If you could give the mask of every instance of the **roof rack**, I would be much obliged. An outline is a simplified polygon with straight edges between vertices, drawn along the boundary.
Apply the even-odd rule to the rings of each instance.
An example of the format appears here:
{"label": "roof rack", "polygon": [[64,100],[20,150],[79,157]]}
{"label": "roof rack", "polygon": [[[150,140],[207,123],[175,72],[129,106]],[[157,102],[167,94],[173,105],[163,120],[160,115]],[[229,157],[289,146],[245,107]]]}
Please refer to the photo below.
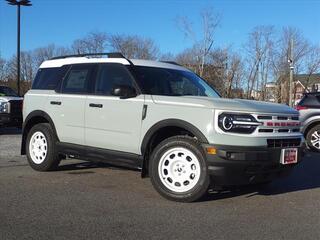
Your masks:
{"label": "roof rack", "polygon": [[161,62],[175,65],[180,66],[181,66],[181,65],[174,61],[159,61]]}
{"label": "roof rack", "polygon": [[55,57],[51,58],[50,60],[62,59],[66,58],[77,57],[96,56],[108,56],[108,58],[124,58],[126,59],[122,53],[118,52],[113,52],[111,53],[87,53],[81,54],[67,55]]}

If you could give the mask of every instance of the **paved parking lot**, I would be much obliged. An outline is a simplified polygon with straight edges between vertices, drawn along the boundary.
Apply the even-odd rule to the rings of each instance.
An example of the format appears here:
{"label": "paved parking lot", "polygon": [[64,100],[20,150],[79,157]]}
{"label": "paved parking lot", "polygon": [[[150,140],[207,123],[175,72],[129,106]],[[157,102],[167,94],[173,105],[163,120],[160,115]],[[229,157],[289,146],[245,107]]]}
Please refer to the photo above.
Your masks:
{"label": "paved parking lot", "polygon": [[139,172],[125,169],[115,168],[103,164],[99,165],[75,160],[66,160],[57,172],[42,173],[34,171],[28,166],[26,158],[19,155],[21,134],[15,129],[0,130],[0,239],[216,239],[320,239],[320,155],[314,154],[308,154],[302,162],[289,177],[276,181],[262,190],[255,188],[243,188],[229,192],[211,193],[204,201],[190,204],[177,203],[168,201],[160,197],[151,186],[149,179],[141,179]]}

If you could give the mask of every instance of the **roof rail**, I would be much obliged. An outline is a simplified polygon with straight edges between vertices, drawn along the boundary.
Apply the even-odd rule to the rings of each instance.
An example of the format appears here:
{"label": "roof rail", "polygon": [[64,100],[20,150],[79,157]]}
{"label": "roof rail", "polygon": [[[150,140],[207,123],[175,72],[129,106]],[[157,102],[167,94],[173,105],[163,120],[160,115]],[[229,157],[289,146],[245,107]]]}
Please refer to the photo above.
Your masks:
{"label": "roof rail", "polygon": [[122,53],[118,52],[114,52],[110,53],[87,53],[81,54],[67,55],[55,57],[51,58],[50,60],[62,59],[67,58],[74,57],[78,57],[95,56],[108,56],[108,58],[124,58],[126,59]]}
{"label": "roof rail", "polygon": [[174,61],[159,61],[161,62],[175,65],[180,66],[181,66],[181,65]]}

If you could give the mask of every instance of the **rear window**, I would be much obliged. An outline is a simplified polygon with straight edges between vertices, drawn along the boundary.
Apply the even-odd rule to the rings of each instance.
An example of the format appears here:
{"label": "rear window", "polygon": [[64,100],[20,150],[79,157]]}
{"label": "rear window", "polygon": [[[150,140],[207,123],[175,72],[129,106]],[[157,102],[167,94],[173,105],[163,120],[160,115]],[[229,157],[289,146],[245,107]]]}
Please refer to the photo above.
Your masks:
{"label": "rear window", "polygon": [[51,90],[53,90],[57,88],[61,80],[64,76],[65,75],[68,68],[68,66],[62,66],[64,67],[56,68],[41,68],[39,69],[35,78],[32,85],[32,89]]}
{"label": "rear window", "polygon": [[95,66],[94,64],[79,64],[77,65],[73,65],[67,75],[64,79],[62,85],[61,91],[62,93],[75,94],[88,93],[89,89],[89,82]]}
{"label": "rear window", "polygon": [[300,101],[299,105],[302,106],[320,106],[320,94],[318,95],[307,95],[309,94],[305,95],[303,99]]}

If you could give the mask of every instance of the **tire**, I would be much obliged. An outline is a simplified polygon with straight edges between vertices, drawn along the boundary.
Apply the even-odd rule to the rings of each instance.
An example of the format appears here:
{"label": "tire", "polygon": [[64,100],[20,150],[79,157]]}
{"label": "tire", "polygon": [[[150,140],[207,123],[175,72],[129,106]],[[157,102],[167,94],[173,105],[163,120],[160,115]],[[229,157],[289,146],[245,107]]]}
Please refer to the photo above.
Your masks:
{"label": "tire", "polygon": [[49,171],[56,170],[59,164],[61,159],[56,151],[56,142],[58,141],[53,129],[49,123],[41,123],[32,127],[27,136],[26,145],[26,152],[28,161],[30,165],[34,170],[41,171]]}
{"label": "tire", "polygon": [[207,164],[203,150],[198,141],[190,137],[184,136],[174,136],[162,141],[154,150],[151,155],[149,167],[149,171],[152,184],[157,191],[164,197],[170,200],[182,202],[192,202],[198,200],[206,194],[209,186],[210,181]]}
{"label": "tire", "polygon": [[316,126],[309,130],[306,137],[307,142],[308,146],[311,150],[316,152],[320,152],[320,125],[316,125]]}

